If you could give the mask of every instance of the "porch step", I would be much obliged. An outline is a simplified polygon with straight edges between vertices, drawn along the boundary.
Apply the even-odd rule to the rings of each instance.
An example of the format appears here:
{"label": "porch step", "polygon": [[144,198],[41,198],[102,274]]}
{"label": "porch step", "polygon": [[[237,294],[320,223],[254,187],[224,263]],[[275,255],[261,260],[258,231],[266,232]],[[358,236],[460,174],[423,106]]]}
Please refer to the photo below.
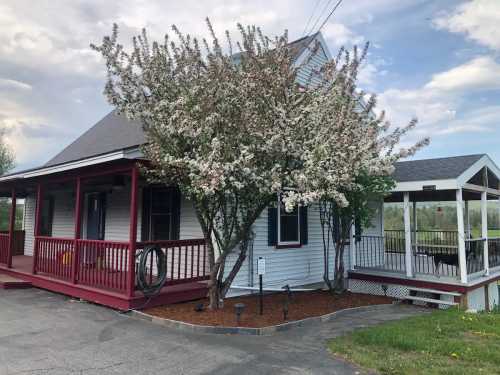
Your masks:
{"label": "porch step", "polygon": [[451,292],[434,289],[421,288],[415,287],[408,287],[409,292],[410,291],[426,293],[430,293],[444,295],[454,296],[458,297],[462,296],[462,294],[458,292]]}
{"label": "porch step", "polygon": [[458,303],[450,301],[436,299],[423,297],[415,296],[407,296],[403,299],[407,300],[424,302],[442,305],[456,306],[459,304]]}
{"label": "porch step", "polygon": [[30,288],[32,287],[32,283],[28,281],[23,280],[13,277],[12,276],[0,273],[0,289],[21,289]]}

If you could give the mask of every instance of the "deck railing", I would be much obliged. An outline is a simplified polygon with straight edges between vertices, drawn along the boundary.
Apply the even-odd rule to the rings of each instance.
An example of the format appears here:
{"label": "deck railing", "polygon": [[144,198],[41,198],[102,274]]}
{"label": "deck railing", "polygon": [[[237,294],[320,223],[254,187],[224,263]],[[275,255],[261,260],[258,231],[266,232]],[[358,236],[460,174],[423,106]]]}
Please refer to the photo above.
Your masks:
{"label": "deck railing", "polygon": [[9,234],[1,233],[0,234],[0,263],[6,264],[8,263],[9,255]]}
{"label": "deck railing", "polygon": [[467,268],[467,274],[473,274],[484,270],[484,245],[487,239],[481,238],[476,239],[469,239],[465,240],[465,245]]}
{"label": "deck railing", "polygon": [[[405,259],[404,252],[399,251],[400,242],[400,238],[392,236],[387,237],[381,236],[360,236],[356,238],[356,266],[358,267],[400,272],[405,272]],[[404,236],[403,238],[403,250],[404,248]]]}
{"label": "deck railing", "polygon": [[[458,277],[459,273],[458,260],[458,235],[456,231],[420,230],[411,233],[412,253],[412,274],[424,274],[437,276]],[[406,268],[405,245],[405,232],[401,230],[384,230],[384,236],[359,236],[356,247],[356,268],[369,268],[394,272],[405,272]],[[477,241],[469,241],[468,252],[471,264],[469,273],[474,273],[484,262],[476,249],[482,245]]]}
{"label": "deck railing", "polygon": [[128,278],[130,270],[129,263],[129,242],[90,240],[83,240],[81,239],[76,241],[77,245],[77,265],[76,278],[78,283],[89,286],[104,289],[122,292],[126,291]]}
{"label": "deck railing", "polygon": [[[191,239],[187,240],[153,241],[138,243],[137,250],[141,251],[149,245],[156,245],[160,247],[165,255],[166,265],[167,281],[166,285],[171,285],[186,282],[205,280],[209,278],[209,269],[206,242],[204,239]],[[146,260],[147,270],[147,276],[151,281],[157,277],[156,260],[151,256]]]}
{"label": "deck railing", "polygon": [[55,238],[38,236],[35,241],[36,251],[35,262],[35,268],[37,272],[60,279],[70,281],[72,276],[72,260],[74,256],[74,240],[65,238]]}
{"label": "deck railing", "polygon": [[[70,282],[120,293],[126,293],[131,270],[135,271],[136,263],[130,264],[130,246],[128,242],[75,239],[37,236],[35,242],[34,271],[43,275]],[[156,244],[164,251],[165,255],[167,274],[167,285],[197,281],[207,279],[209,274],[208,258],[204,239],[192,239],[194,240],[161,241],[137,243],[137,249],[136,256],[147,245]],[[147,272],[151,280],[157,276],[157,269],[153,265],[153,258],[151,258]],[[0,250],[3,240],[2,233],[0,235]],[[8,235],[6,241],[8,244]]]}
{"label": "deck railing", "polygon": [[488,254],[489,266],[490,268],[494,268],[500,266],[500,237],[497,237],[493,238],[488,238]]}

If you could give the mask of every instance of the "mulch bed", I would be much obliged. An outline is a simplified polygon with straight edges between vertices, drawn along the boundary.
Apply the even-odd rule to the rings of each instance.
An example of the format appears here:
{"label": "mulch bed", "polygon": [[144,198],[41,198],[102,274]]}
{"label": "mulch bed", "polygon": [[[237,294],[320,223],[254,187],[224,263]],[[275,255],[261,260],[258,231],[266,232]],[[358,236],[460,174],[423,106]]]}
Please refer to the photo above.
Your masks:
{"label": "mulch bed", "polygon": [[[264,314],[259,316],[259,300],[258,295],[252,295],[239,297],[227,298],[222,309],[214,311],[207,309],[208,300],[206,299],[151,308],[143,311],[148,314],[163,318],[201,325],[233,327],[237,326],[234,304],[239,303],[245,303],[245,308],[238,326],[259,328],[326,314],[348,308],[371,305],[386,304],[392,303],[393,299],[388,297],[363,294],[355,294],[347,292],[341,295],[333,295],[325,291],[313,291],[309,292],[294,292],[289,307],[288,319],[284,320],[283,308],[286,297],[286,293],[276,293],[264,295]],[[195,307],[202,302],[206,308],[201,312],[195,311]]]}

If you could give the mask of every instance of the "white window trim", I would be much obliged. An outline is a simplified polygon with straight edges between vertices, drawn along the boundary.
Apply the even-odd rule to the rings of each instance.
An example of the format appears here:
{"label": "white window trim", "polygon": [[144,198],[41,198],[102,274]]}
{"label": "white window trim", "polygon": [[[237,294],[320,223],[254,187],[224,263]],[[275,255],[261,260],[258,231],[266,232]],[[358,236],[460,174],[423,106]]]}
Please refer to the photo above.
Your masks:
{"label": "white window trim", "polygon": [[297,211],[297,215],[298,225],[297,224],[298,237],[297,235],[298,240],[296,241],[281,241],[281,208],[282,204],[280,195],[278,195],[277,218],[277,245],[279,246],[283,246],[300,245],[301,243],[301,208],[299,205]]}

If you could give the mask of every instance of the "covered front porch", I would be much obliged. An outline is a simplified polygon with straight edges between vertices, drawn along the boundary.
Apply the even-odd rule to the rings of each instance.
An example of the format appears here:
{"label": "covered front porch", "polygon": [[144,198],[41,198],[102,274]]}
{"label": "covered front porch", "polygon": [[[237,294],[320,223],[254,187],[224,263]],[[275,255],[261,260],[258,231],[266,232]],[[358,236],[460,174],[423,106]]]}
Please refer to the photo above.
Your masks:
{"label": "covered front porch", "polygon": [[[8,231],[0,234],[0,272],[32,283],[32,285],[120,309],[136,308],[199,298],[206,295],[206,282],[209,271],[205,242],[202,236],[191,237],[197,231],[181,230],[180,196],[168,187],[151,186],[140,176],[138,160],[121,160],[116,162],[104,163],[65,170],[35,171],[13,179],[3,179],[0,183],[0,191],[3,197],[10,197],[11,205]],[[155,297],[147,296],[138,288],[136,259],[146,246],[152,244],[159,246],[165,255],[167,280],[164,288]],[[24,199],[23,231],[16,231],[14,226],[16,203]],[[150,257],[147,262],[145,277],[153,282],[158,275],[155,259]]]}
{"label": "covered front porch", "polygon": [[[500,223],[500,209],[499,170],[486,155],[467,167],[453,178],[403,181],[398,181],[397,186],[385,200],[384,204],[399,204],[402,209],[401,228],[391,229],[382,229],[380,233],[375,235],[361,235],[356,238],[351,249],[352,266],[349,275],[352,279],[375,281],[453,291],[465,292],[469,289],[500,279],[500,241],[498,223]],[[430,211],[435,210],[438,217],[433,223],[432,228],[419,214],[425,206]],[[471,225],[472,205],[475,209],[476,226]],[[442,215],[448,215],[446,220],[442,220]],[[414,168],[417,175],[418,168]]]}

